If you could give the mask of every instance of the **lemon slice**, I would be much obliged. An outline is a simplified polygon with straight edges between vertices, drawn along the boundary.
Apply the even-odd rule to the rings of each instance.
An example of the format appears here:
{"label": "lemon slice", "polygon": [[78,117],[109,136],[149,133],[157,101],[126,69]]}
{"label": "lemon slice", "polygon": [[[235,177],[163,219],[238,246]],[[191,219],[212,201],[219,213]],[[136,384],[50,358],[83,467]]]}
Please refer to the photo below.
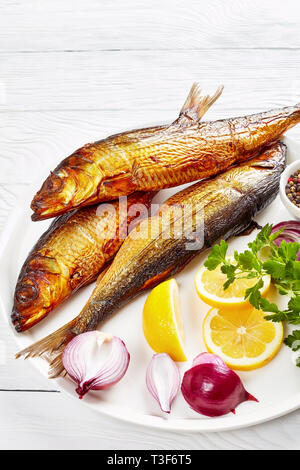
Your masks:
{"label": "lemon slice", "polygon": [[283,337],[283,328],[282,323],[275,323],[268,321],[264,318],[265,313],[249,305],[249,307],[238,312],[234,312],[227,309],[222,309],[212,308],[208,313],[203,324],[203,336],[208,351],[221,357],[230,368],[241,370],[252,370],[263,366],[269,362],[277,353],[282,343]]}
{"label": "lemon slice", "polygon": [[[236,307],[240,308],[243,306],[247,307],[249,304],[248,300],[244,300],[245,293],[247,289],[253,286],[257,283],[257,279],[237,279],[230,285],[228,289],[224,290],[223,286],[227,279],[227,276],[221,272],[220,265],[215,270],[210,271],[204,266],[202,266],[195,276],[195,284],[198,295],[207,304],[214,307],[230,308],[231,309]],[[269,289],[271,284],[271,277],[267,275],[262,278],[264,283],[260,294],[265,295]],[[234,262],[234,258],[228,257],[232,263]]]}
{"label": "lemon slice", "polygon": [[187,361],[184,351],[183,340],[184,335],[180,312],[179,291],[177,283],[175,279],[171,279],[158,285],[151,291],[146,300],[143,311],[143,329],[146,340],[152,349],[157,353],[168,353],[174,361]]}

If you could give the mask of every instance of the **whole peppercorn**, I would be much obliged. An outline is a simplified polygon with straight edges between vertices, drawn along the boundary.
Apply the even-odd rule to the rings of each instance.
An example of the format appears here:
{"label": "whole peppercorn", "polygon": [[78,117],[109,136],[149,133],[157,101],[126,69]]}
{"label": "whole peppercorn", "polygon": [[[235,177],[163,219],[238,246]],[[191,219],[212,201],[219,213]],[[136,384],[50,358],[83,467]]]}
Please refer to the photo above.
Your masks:
{"label": "whole peppercorn", "polygon": [[286,194],[290,201],[298,207],[300,207],[300,169],[299,169],[292,175],[290,177],[287,182],[285,190],[286,190]]}

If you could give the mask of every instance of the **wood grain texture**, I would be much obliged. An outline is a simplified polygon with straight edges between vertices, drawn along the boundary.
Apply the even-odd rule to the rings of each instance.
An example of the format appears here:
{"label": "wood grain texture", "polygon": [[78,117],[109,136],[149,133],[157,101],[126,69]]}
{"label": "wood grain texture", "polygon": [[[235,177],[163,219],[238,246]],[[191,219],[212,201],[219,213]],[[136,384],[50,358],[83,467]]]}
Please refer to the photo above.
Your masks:
{"label": "wood grain texture", "polygon": [[[38,187],[51,168],[64,157],[83,144],[120,131],[175,119],[193,81],[198,80],[209,91],[220,83],[226,84],[224,94],[208,113],[207,118],[217,118],[254,112],[300,101],[299,59],[300,55],[300,9],[298,1],[224,0],[155,0],[143,2],[136,0],[63,0],[51,0],[23,2],[19,0],[2,0],[0,8],[0,230],[4,228],[9,214],[28,185],[34,183]],[[35,370],[30,363],[13,360],[17,347],[7,323],[0,317],[0,448],[69,449],[277,449],[300,448],[300,411],[266,424],[232,432],[209,434],[178,434],[147,429],[121,422],[95,413],[61,393],[54,393],[55,387]],[[300,128],[291,130],[289,134],[300,139]]]}
{"label": "wood grain texture", "polygon": [[79,0],[48,0],[44,1],[32,0],[24,7],[22,0],[1,2],[0,13],[0,50],[12,52],[19,51],[34,52],[38,51],[77,50],[85,52],[92,50],[159,50],[257,48],[300,48],[299,29],[299,13],[297,0],[274,0],[270,1],[250,0],[212,0],[208,1],[190,0],[154,0],[142,2],[138,0],[90,0],[83,2]]}
{"label": "wood grain texture", "polygon": [[0,53],[0,80],[4,89],[0,110],[5,111],[89,110],[126,110],[130,111],[156,109],[158,113],[162,110],[179,110],[187,95],[193,81],[199,81],[204,88],[214,89],[221,83],[225,84],[225,89],[219,101],[231,115],[234,107],[239,115],[278,106],[282,106],[300,101],[299,50],[234,50],[174,51],[124,51],[62,52],[27,54],[18,52],[14,54]]}

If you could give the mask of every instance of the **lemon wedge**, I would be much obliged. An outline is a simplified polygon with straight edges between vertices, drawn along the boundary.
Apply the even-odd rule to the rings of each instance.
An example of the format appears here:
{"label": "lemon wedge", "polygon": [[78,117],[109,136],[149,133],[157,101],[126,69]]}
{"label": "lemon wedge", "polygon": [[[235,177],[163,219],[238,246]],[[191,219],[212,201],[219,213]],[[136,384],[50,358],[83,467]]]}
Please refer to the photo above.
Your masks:
{"label": "lemon wedge", "polygon": [[171,279],[158,285],[151,291],[146,300],[143,311],[143,329],[146,340],[152,349],[157,353],[168,353],[171,358],[175,361],[187,361],[184,350],[183,341],[184,333],[180,313],[179,288],[175,279]]}
{"label": "lemon wedge", "polygon": [[248,308],[242,310],[238,312],[225,309],[212,308],[205,318],[203,325],[203,333],[204,341],[209,352],[213,353],[221,357],[230,368],[241,370],[252,370],[263,366],[269,362],[277,353],[282,343],[283,337],[283,328],[282,323],[275,323],[265,320],[265,313],[256,309],[249,304]]}
{"label": "lemon wedge", "polygon": [[[246,307],[249,305],[249,301],[244,299],[245,293],[248,288],[252,287],[257,283],[257,279],[237,279],[230,285],[228,289],[224,290],[223,286],[227,279],[227,276],[221,272],[220,265],[215,270],[210,271],[204,266],[202,266],[195,276],[195,284],[198,295],[204,302],[213,307],[227,308]],[[271,277],[267,275],[262,278],[264,283],[260,294],[265,295],[269,289],[271,284]],[[230,261],[234,263],[234,259],[230,257]]]}

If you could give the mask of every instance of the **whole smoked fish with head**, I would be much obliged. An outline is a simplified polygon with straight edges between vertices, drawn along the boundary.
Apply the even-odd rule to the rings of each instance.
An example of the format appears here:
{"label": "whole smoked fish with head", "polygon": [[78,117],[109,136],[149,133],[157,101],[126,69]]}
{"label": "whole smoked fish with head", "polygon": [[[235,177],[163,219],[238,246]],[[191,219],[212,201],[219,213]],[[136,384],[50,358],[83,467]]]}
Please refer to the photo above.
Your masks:
{"label": "whole smoked fish with head", "polygon": [[280,176],[285,166],[286,146],[281,143],[276,143],[264,151],[260,156],[233,168],[209,180],[196,183],[168,199],[161,207],[158,214],[142,221],[130,233],[122,245],[113,262],[98,283],[86,305],[75,319],[52,334],[17,354],[32,357],[46,355],[52,357],[51,368],[51,376],[56,376],[63,372],[61,354],[66,344],[78,334],[95,329],[105,319],[124,304],[146,289],[152,287],[179,271],[193,258],[221,238],[226,239],[243,231],[250,225],[254,216],[274,200],[278,192]]}
{"label": "whole smoked fish with head", "polygon": [[[86,145],[61,162],[46,180],[32,201],[31,207],[34,212],[32,220],[40,220],[52,217],[71,210],[75,208],[113,199],[123,195],[127,195],[143,187],[147,191],[171,187],[216,173],[218,168],[208,169],[209,162],[201,164],[202,170],[196,168],[200,154],[196,148],[199,144],[195,139],[195,132],[203,115],[218,98],[222,92],[223,88],[219,88],[213,96],[203,95],[198,85],[194,84],[177,120],[170,126],[159,126],[126,132],[112,136],[94,143]],[[213,168],[217,163],[217,159],[215,163],[211,162]]]}
{"label": "whole smoked fish with head", "polygon": [[127,195],[137,190],[151,191],[175,186],[201,179],[217,174],[234,164],[244,161],[258,154],[264,146],[279,139],[285,131],[300,121],[300,105],[275,110],[243,117],[207,122],[199,121],[221,92],[220,88],[213,97],[203,96],[197,84],[194,84],[177,120],[171,124],[126,132],[86,145],[61,162],[46,180],[32,201],[33,221],[55,216],[81,206],[89,205],[105,200],[111,200],[121,195]]}
{"label": "whole smoked fish with head", "polygon": [[30,328],[47,316],[52,310],[79,288],[92,282],[117,252],[126,237],[128,230],[137,219],[135,208],[139,210],[141,203],[145,209],[144,215],[155,193],[143,193],[139,192],[132,195],[122,202],[116,201],[110,206],[110,210],[103,204],[82,208],[70,213],[58,217],[41,237],[29,254],[21,270],[15,290],[13,311],[11,316],[13,324],[19,333]]}

